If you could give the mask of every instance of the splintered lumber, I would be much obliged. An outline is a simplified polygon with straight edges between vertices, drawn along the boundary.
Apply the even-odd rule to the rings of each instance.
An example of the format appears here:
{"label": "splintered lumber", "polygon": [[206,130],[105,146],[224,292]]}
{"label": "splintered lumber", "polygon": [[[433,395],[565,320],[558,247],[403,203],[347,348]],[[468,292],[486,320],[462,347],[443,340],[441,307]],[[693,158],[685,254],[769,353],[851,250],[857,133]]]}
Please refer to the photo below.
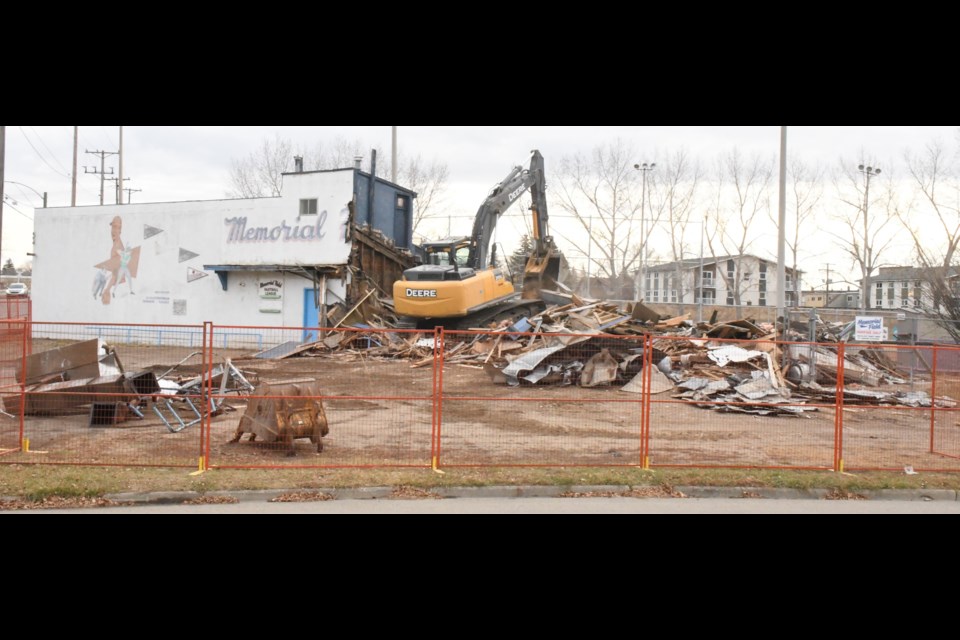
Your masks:
{"label": "splintered lumber", "polygon": [[659,323],[659,325],[666,327],[677,327],[691,319],[691,314],[686,314],[686,315],[675,317]]}

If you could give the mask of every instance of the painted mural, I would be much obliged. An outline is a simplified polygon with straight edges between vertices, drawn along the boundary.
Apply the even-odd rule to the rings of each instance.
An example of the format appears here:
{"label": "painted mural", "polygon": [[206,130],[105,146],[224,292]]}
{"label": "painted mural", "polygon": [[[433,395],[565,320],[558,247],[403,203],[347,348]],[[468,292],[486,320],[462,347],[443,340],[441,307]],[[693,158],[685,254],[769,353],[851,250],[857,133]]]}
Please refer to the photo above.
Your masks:
{"label": "painted mural", "polygon": [[129,247],[122,241],[122,220],[121,216],[115,216],[110,224],[112,245],[109,259],[93,266],[98,270],[94,278],[93,291],[94,298],[99,298],[104,305],[109,305],[117,295],[120,285],[128,285],[120,291],[127,291],[131,296],[136,295],[133,286],[138,271],[140,256],[140,247]]}

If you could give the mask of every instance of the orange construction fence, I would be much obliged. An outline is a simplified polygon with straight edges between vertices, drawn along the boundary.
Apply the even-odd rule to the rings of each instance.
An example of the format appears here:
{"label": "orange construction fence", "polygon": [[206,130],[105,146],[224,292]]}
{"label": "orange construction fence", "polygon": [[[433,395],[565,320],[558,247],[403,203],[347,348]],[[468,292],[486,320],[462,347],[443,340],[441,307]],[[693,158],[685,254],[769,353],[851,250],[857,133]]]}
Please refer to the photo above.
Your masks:
{"label": "orange construction fence", "polygon": [[960,347],[716,340],[677,335],[538,334],[476,331],[286,328],[212,325],[126,325],[0,320],[0,463],[153,466],[199,468],[673,467],[856,470],[960,471]]}

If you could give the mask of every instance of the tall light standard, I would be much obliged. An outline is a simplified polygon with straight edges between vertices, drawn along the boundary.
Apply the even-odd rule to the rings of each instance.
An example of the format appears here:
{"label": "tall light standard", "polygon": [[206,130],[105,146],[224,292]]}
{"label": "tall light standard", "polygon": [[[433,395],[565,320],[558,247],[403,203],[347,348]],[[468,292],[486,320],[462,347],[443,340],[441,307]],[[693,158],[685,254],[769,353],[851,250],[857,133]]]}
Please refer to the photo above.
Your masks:
{"label": "tall light standard", "polygon": [[640,282],[640,292],[639,299],[644,301],[646,297],[645,284],[645,273],[646,247],[647,241],[645,211],[645,195],[647,187],[647,173],[656,169],[656,163],[643,163],[641,164],[635,164],[635,169],[642,172],[642,188],[641,211],[641,238],[639,276]]}
{"label": "tall light standard", "polygon": [[863,260],[862,262],[863,272],[861,301],[860,306],[862,311],[866,311],[869,294],[869,275],[872,270],[872,256],[873,250],[869,238],[869,224],[868,217],[870,181],[872,177],[881,175],[881,169],[861,164],[858,166],[858,170],[865,175],[865,191],[863,211],[864,236],[863,241]]}

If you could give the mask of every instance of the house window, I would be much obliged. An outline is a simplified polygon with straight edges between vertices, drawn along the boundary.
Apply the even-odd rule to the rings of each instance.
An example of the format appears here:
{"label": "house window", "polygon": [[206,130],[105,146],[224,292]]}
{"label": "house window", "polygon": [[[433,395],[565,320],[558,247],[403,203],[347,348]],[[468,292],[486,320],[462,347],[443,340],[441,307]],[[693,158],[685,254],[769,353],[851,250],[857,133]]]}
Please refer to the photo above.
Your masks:
{"label": "house window", "polygon": [[759,306],[766,306],[766,298],[765,294],[761,294],[759,298]]}
{"label": "house window", "polygon": [[670,291],[670,302],[673,303],[677,303],[677,290],[673,289],[671,290]]}
{"label": "house window", "polygon": [[908,306],[909,292],[909,282],[901,282],[901,306]]}
{"label": "house window", "polygon": [[913,304],[914,308],[920,308],[923,293],[922,290],[922,282],[914,282]]}
{"label": "house window", "polygon": [[887,288],[887,300],[892,304],[895,298],[895,286],[893,282],[889,282]]}
{"label": "house window", "polygon": [[702,286],[711,287],[713,286],[713,272],[708,271],[701,274],[701,280]]}
{"label": "house window", "polygon": [[704,304],[711,305],[715,304],[715,295],[713,291],[707,291],[703,293],[703,300]]}
{"label": "house window", "polygon": [[318,211],[318,199],[300,199],[300,216],[317,215]]}

